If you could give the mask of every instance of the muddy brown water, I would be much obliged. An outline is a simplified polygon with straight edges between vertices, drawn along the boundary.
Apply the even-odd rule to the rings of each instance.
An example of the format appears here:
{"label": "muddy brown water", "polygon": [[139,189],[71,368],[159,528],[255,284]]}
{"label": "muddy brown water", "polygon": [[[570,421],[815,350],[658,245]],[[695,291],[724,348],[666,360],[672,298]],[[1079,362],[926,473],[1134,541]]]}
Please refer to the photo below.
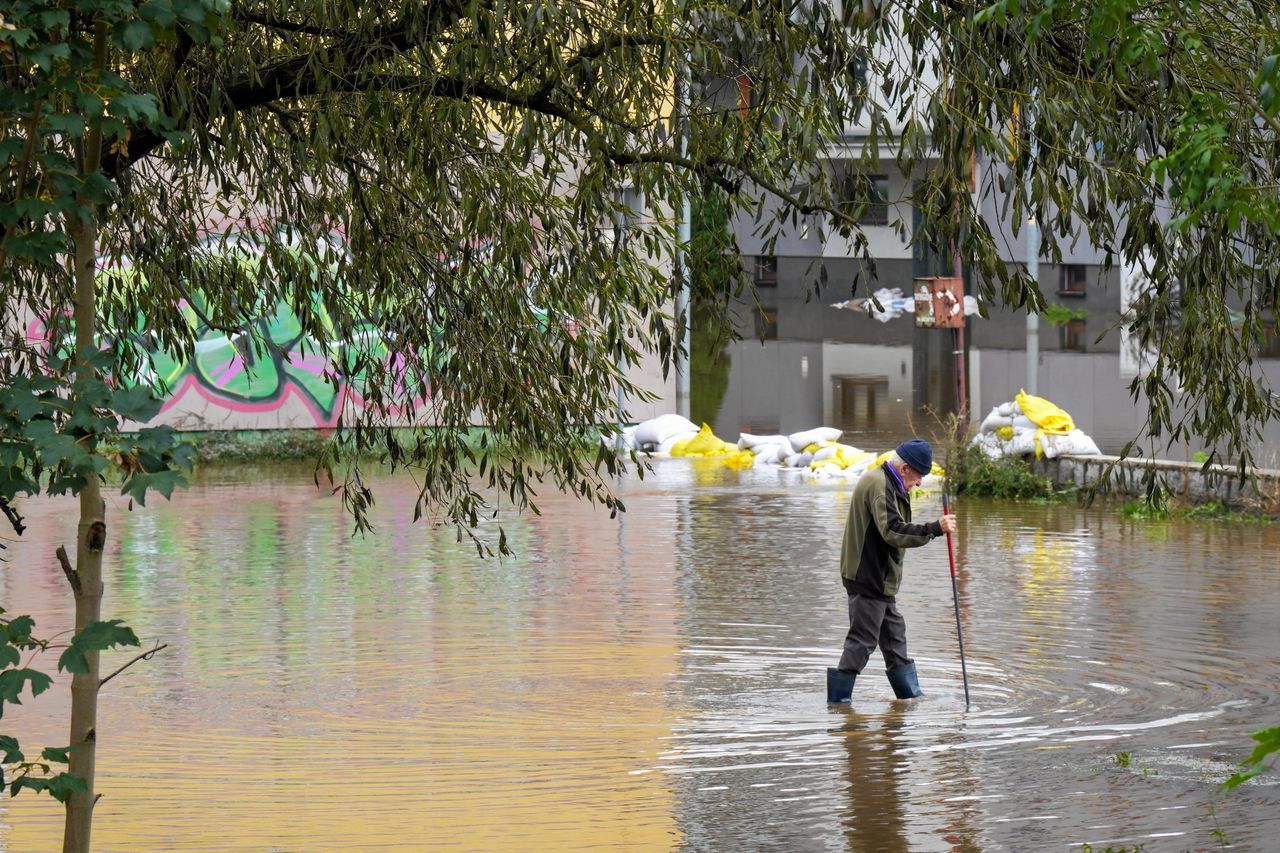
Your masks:
{"label": "muddy brown water", "polygon": [[[846,613],[836,568],[848,488],[674,459],[619,485],[629,510],[619,520],[574,499],[545,495],[541,515],[507,521],[515,559],[480,561],[451,529],[410,523],[414,492],[402,479],[378,482],[377,534],[355,540],[339,506],[304,474],[252,468],[210,475],[172,501],[129,511],[120,498],[111,504],[106,615],[126,619],[146,642],[169,644],[152,662],[135,665],[103,690],[95,851],[725,850],[920,851],[1063,850],[1144,845],[1147,851],[1222,849],[1280,851],[1280,785],[1274,772],[1231,793],[1216,787],[1250,751],[1249,732],[1280,722],[1280,525],[1131,521],[1115,510],[960,501],[960,599],[973,703],[965,709],[944,543],[910,553],[902,606],[926,699],[895,702],[876,656],[858,683],[851,707],[825,705],[822,674],[838,655]],[[25,502],[30,531],[5,552],[0,601],[11,613],[31,613],[46,636],[68,627],[70,599],[52,550],[75,535],[73,502]],[[26,793],[0,802],[0,850],[47,851],[59,848],[61,807]],[[19,736],[28,750],[65,743],[66,678],[49,692],[5,713],[0,732]],[[938,513],[936,494],[916,500],[918,518]]]}

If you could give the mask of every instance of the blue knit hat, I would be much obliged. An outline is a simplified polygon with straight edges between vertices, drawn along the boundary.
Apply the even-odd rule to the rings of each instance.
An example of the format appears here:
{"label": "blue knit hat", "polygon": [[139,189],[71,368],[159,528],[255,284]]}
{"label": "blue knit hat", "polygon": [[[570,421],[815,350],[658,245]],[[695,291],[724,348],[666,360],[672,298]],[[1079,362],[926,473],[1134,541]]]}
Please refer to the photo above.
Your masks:
{"label": "blue knit hat", "polygon": [[929,474],[932,469],[932,450],[928,442],[922,439],[916,438],[904,442],[896,448],[896,452],[900,459],[922,476]]}

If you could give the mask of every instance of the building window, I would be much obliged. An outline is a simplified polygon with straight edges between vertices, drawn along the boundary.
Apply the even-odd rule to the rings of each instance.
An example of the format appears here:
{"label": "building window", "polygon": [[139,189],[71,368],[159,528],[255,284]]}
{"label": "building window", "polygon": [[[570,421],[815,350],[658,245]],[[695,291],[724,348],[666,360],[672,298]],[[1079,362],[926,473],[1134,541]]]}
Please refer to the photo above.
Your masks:
{"label": "building window", "polygon": [[778,313],[776,309],[762,309],[755,311],[756,329],[756,337],[761,340],[778,340]]}
{"label": "building window", "polygon": [[777,275],[778,271],[777,257],[773,255],[767,256],[755,256],[754,260],[753,279],[756,288],[776,288],[778,283]]}
{"label": "building window", "polygon": [[888,179],[886,175],[851,174],[845,179],[841,202],[841,209],[849,215],[857,218],[859,224],[867,226],[888,226]]}
{"label": "building window", "polygon": [[1076,296],[1083,297],[1086,293],[1087,266],[1077,264],[1066,264],[1061,269],[1061,278],[1059,291],[1060,295]]}
{"label": "building window", "polygon": [[1060,327],[1060,347],[1062,351],[1086,352],[1085,336],[1086,332],[1084,319],[1071,319]]}

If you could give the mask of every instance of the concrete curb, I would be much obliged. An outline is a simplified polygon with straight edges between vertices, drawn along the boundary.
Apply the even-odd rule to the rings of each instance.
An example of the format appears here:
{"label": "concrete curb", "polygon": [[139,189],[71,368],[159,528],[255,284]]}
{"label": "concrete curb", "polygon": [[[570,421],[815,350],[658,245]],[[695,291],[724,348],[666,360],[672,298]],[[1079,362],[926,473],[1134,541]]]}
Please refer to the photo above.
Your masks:
{"label": "concrete curb", "polygon": [[[1206,472],[1201,464],[1159,459],[1098,455],[1094,456],[1062,456],[1052,459],[1044,458],[1032,461],[1033,471],[1050,479],[1059,488],[1073,487],[1079,489],[1099,485],[1099,493],[1138,497],[1146,494],[1146,481],[1152,477],[1172,496],[1196,504],[1217,501],[1232,507],[1260,508],[1269,513],[1280,512],[1280,469],[1248,469],[1243,478],[1234,466],[1212,464]],[[1101,484],[1104,473],[1114,465],[1109,482]]]}

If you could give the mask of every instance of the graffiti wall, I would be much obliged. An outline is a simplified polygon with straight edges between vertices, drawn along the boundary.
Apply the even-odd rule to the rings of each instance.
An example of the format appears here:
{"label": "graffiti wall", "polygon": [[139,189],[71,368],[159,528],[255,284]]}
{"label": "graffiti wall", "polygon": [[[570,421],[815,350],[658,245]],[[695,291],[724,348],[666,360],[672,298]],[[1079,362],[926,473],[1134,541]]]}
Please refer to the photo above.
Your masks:
{"label": "graffiti wall", "polygon": [[[265,307],[236,333],[213,327],[197,293],[179,306],[198,334],[193,353],[183,357],[152,345],[144,317],[139,317],[136,329],[115,331],[106,346],[126,335],[150,355],[150,368],[126,381],[151,386],[166,400],[156,423],[165,423],[182,430],[325,429],[336,425],[344,411],[364,405],[356,389],[364,387],[364,377],[355,366],[357,352],[394,368],[404,355],[390,350],[372,323],[354,329],[350,338],[323,346],[305,332],[296,312],[287,302]],[[658,402],[631,407],[630,416],[638,421],[668,410],[674,397],[673,379],[664,379],[657,358],[651,357],[632,370],[632,380],[662,397]],[[60,317],[56,323],[46,318],[32,318],[25,327],[27,340],[70,351],[71,331],[68,317]],[[406,424],[427,399],[405,393],[401,410]],[[101,267],[100,274],[127,280],[134,275],[129,267]],[[330,332],[334,330],[322,305],[315,303],[310,307]]]}
{"label": "graffiti wall", "polygon": [[[328,427],[336,425],[343,403],[352,398],[352,382],[327,379],[344,360],[344,344],[325,350],[301,331],[301,324],[291,307],[283,303],[253,319],[243,332],[229,333],[209,327],[198,305],[183,302],[180,307],[197,331],[197,342],[190,358],[148,346],[150,371],[128,378],[131,383],[150,385],[165,397],[162,420],[187,429],[226,429]],[[71,335],[64,324],[55,332],[46,320],[34,320],[26,327],[28,340],[53,342]],[[361,346],[379,346],[378,338],[370,334]],[[133,330],[135,344],[145,337],[145,329]],[[383,351],[384,359],[394,359],[394,354]]]}

